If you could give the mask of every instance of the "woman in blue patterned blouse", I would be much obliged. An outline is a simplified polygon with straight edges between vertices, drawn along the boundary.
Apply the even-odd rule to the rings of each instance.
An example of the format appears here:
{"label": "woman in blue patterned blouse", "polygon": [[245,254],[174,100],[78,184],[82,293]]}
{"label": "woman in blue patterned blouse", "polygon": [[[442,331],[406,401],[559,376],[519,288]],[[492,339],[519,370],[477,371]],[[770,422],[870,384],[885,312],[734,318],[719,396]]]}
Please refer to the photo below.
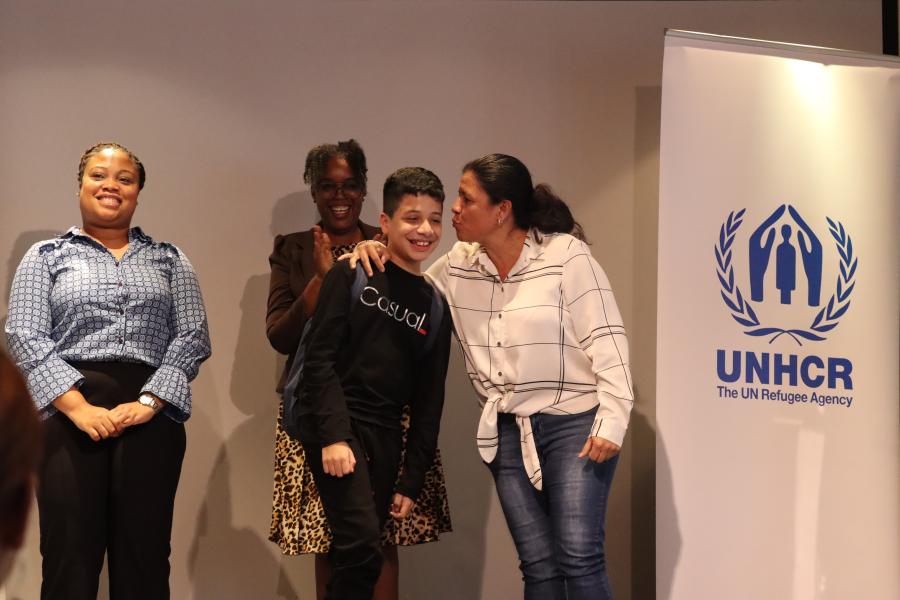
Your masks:
{"label": "woman in blue patterned blouse", "polygon": [[184,422],[191,413],[190,382],[211,352],[206,315],[194,269],[176,246],[155,241],[131,223],[146,173],[140,159],[116,143],[100,143],[85,151],[78,166],[79,200],[83,223],[57,237],[31,246],[19,265],[12,286],[6,332],[10,351],[23,375],[44,421],[46,448],[37,492],[42,562],[42,599],[94,600],[104,557],[108,553],[110,598],[131,600],[168,598],[170,538],[175,494],[185,449]]}

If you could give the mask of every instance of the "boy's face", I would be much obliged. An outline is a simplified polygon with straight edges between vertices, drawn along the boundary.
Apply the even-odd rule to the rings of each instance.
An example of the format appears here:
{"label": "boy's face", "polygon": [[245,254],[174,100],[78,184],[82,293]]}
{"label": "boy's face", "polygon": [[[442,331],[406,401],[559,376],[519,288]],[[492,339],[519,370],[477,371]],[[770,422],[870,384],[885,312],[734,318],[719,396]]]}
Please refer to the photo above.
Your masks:
{"label": "boy's face", "polygon": [[382,212],[380,219],[382,231],[387,237],[392,261],[405,270],[419,273],[422,262],[434,251],[440,240],[442,228],[442,203],[432,196],[421,194],[415,195],[407,194],[402,196],[392,217]]}

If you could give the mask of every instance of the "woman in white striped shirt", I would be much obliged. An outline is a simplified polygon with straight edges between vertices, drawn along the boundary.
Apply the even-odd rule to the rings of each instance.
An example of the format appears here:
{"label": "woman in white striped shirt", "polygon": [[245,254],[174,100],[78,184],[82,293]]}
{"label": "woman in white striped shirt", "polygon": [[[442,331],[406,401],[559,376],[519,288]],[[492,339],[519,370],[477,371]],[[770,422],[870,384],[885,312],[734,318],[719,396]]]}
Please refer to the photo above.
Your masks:
{"label": "woman in white striped shirt", "polygon": [[[484,402],[477,437],[479,452],[493,474],[503,510],[518,551],[527,600],[611,598],[604,551],[604,522],[609,490],[633,402],[627,340],[621,318],[606,275],[592,256],[568,207],[545,185],[533,186],[529,171],[520,160],[507,155],[491,154],[465,165],[453,210],[453,223],[459,242],[426,271],[447,298],[472,385]],[[376,241],[359,245],[354,255],[381,268],[389,256]]]}

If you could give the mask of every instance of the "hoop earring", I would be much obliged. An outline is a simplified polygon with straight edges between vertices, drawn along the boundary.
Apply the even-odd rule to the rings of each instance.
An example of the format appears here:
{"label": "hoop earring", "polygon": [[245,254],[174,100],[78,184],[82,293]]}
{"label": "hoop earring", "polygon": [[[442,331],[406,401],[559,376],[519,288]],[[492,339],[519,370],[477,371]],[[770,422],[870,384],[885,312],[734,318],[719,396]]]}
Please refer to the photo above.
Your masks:
{"label": "hoop earring", "polygon": [[500,226],[503,224],[503,220],[502,218],[498,218],[497,221],[497,225]]}

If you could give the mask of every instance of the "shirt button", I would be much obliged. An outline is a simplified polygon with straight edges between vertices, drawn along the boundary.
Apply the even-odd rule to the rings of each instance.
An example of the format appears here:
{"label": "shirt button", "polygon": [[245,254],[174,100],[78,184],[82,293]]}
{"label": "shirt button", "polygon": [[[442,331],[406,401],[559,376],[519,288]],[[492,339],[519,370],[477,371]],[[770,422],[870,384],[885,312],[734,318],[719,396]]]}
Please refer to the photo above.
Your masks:
{"label": "shirt button", "polygon": [[501,342],[498,341],[496,344],[497,347],[501,347]]}
{"label": "shirt button", "polygon": [[120,336],[117,340],[119,344],[123,344],[124,343],[124,339],[121,337]]}
{"label": "shirt button", "polygon": [[118,287],[122,287],[123,285],[123,284],[120,280],[118,283]]}
{"label": "shirt button", "polygon": [[503,373],[498,371],[498,376],[502,377],[503,374],[501,374]]}
{"label": "shirt button", "polygon": [[499,313],[498,316],[499,319],[502,319],[502,313]]}

